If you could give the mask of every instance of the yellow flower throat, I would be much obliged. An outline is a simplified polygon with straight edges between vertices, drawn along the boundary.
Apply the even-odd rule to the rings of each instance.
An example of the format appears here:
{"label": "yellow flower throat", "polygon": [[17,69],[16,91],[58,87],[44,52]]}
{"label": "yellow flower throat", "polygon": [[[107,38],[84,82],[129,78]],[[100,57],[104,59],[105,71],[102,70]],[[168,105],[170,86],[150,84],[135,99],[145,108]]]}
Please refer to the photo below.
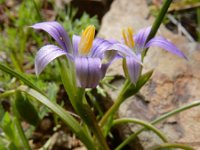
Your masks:
{"label": "yellow flower throat", "polygon": [[133,37],[133,29],[130,27],[126,28],[128,29],[123,29],[122,32],[123,38],[126,45],[131,48],[134,48],[135,43]]}
{"label": "yellow flower throat", "polygon": [[89,26],[82,32],[81,39],[79,43],[78,48],[79,54],[83,55],[87,55],[90,51],[92,47],[93,42],[95,34],[95,29],[94,25],[91,25]]}

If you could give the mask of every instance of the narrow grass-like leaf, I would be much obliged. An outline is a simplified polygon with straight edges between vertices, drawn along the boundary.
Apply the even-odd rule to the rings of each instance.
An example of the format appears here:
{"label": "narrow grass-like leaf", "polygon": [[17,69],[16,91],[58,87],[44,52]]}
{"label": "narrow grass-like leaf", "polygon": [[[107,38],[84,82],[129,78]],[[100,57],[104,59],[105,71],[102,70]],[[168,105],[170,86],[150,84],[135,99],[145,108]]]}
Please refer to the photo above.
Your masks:
{"label": "narrow grass-like leaf", "polygon": [[31,80],[27,77],[21,73],[19,73],[16,71],[15,71],[7,66],[4,65],[0,63],[0,70],[1,70],[11,75],[12,76],[13,76],[19,79],[25,83],[25,84],[34,89],[40,92],[40,93],[44,93],[36,86],[35,86],[33,82],[31,82]]}
{"label": "narrow grass-like leaf", "polygon": [[30,102],[26,96],[22,95],[22,93],[18,91],[16,93],[16,98],[14,102],[14,107],[15,107],[17,112],[19,115],[19,117],[26,121],[28,123],[32,125],[37,126],[37,123],[38,125],[40,118],[39,120],[39,116],[35,108],[31,102]]}
{"label": "narrow grass-like leaf", "polygon": [[0,123],[0,126],[3,131],[8,139],[9,139],[9,142],[10,140],[12,144],[13,142],[13,147],[21,148],[21,144],[20,139],[19,140],[17,133],[18,135],[16,128],[15,124],[14,124],[10,115],[7,111],[4,115],[4,116]]}
{"label": "narrow grass-like leaf", "polygon": [[153,70],[152,70],[146,73],[141,76],[140,77],[136,85],[135,85],[128,80],[128,79],[125,81],[124,86],[123,86],[121,91],[117,98],[117,99],[113,105],[111,107],[105,114],[102,118],[99,123],[101,127],[103,127],[105,123],[111,124],[107,122],[108,118],[112,116],[118,109],[123,101],[127,99],[129,97],[137,93],[142,87],[150,78],[153,72]]}
{"label": "narrow grass-like leaf", "polygon": [[161,150],[176,149],[191,150],[195,150],[195,149],[189,146],[183,145],[184,144],[170,143],[164,143],[164,144],[148,149],[151,150]]}
{"label": "narrow grass-like leaf", "polygon": [[26,86],[20,86],[18,89],[18,90],[27,94],[35,98],[35,99],[43,104],[51,110],[61,118],[71,129],[80,139],[86,146],[89,150],[95,149],[95,145],[94,147],[92,140],[87,135],[78,122],[66,111],[63,108],[49,100],[49,99],[40,93],[33,89],[29,88]]}
{"label": "narrow grass-like leaf", "polygon": [[[156,124],[168,118],[181,112],[189,109],[200,105],[200,101],[193,101],[192,103],[188,104],[177,109],[171,111],[167,113],[162,115],[156,119],[151,122],[150,123],[154,125],[155,124]],[[144,131],[145,131],[146,128],[141,128],[143,129],[140,129],[136,131],[121,143],[116,149],[116,150],[120,150],[126,145],[139,135],[141,133]]]}
{"label": "narrow grass-like leaf", "polygon": [[120,118],[122,119],[117,119],[113,121],[113,125],[115,125],[125,123],[133,123],[141,125],[152,131],[156,134],[157,134],[157,136],[161,138],[163,142],[166,142],[164,143],[168,142],[167,138],[156,128],[151,124],[145,121],[133,118]]}
{"label": "narrow grass-like leaf", "polygon": [[143,86],[150,78],[152,76],[153,70],[150,71],[140,76],[140,77],[138,81],[135,86],[134,84],[130,83],[124,91],[123,96],[124,99],[126,99],[131,96],[137,93]]}

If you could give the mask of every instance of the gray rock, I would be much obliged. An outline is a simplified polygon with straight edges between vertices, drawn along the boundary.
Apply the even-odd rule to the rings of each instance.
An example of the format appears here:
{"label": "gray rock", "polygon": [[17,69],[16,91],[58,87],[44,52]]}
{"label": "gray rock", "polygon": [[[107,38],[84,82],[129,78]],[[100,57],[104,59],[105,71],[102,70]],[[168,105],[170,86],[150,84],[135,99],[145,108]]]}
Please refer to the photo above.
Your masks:
{"label": "gray rock", "polygon": [[[119,114],[120,117],[134,117],[150,121],[163,114],[200,98],[200,45],[197,43],[190,43],[184,36],[173,34],[162,25],[158,33],[171,41],[186,54],[189,60],[185,60],[158,48],[150,48],[144,62],[144,67],[143,72],[154,69],[153,75],[149,82],[141,89],[139,95],[130,98],[120,107]],[[119,40],[122,38],[121,32],[122,28],[130,26],[134,28],[136,31],[144,27],[151,26],[154,19],[153,17],[146,19],[149,15],[149,11],[145,0],[115,0],[111,6],[110,10],[104,17],[102,21],[102,25],[98,35],[107,39],[113,38]],[[190,145],[197,149],[200,149],[200,107],[196,107],[176,115],[164,121],[157,126],[161,131],[167,135],[171,142],[181,143]],[[162,142],[151,132],[145,132],[139,136],[141,142],[146,149]],[[121,65],[121,61],[119,60],[112,64],[108,71],[108,75],[123,75],[123,71]],[[107,89],[113,100],[115,100],[119,91],[119,90]],[[116,85],[120,89],[121,81],[118,81],[112,84]],[[131,127],[134,132],[137,127],[131,126]]]}

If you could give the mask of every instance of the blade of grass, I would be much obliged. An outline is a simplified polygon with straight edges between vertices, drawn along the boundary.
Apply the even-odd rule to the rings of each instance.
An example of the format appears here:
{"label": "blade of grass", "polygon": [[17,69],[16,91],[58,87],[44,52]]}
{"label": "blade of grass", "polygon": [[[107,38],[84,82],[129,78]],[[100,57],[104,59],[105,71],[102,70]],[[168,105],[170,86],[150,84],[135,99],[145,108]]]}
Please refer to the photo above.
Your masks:
{"label": "blade of grass", "polygon": [[89,150],[95,149],[95,146],[90,138],[77,121],[66,111],[63,108],[49,100],[49,99],[40,93],[33,89],[29,88],[26,86],[19,86],[21,87],[17,88],[18,90],[27,94],[31,96],[41,103],[47,107],[60,117],[71,129],[80,139],[85,145]]}
{"label": "blade of grass", "polygon": [[[169,112],[159,117],[151,122],[152,125],[154,125],[172,116],[181,112],[189,109],[200,105],[200,101],[193,101],[192,103],[188,104],[177,109]],[[118,146],[115,150],[119,150],[121,149],[130,142],[142,132],[145,131],[146,128],[143,128],[136,131],[136,132],[131,135]]]}
{"label": "blade of grass", "polygon": [[115,125],[125,123],[133,123],[141,125],[150,130],[152,130],[156,135],[157,133],[158,138],[159,136],[161,140],[162,139],[163,142],[167,143],[168,141],[166,137],[156,128],[151,124],[145,121],[139,120],[140,119],[130,118],[120,118],[122,119],[117,119],[113,121],[113,125]]}
{"label": "blade of grass", "polygon": [[[152,27],[150,33],[147,38],[146,43],[154,37],[158,30],[158,29],[160,26],[165,16],[172,1],[173,0],[165,0],[161,9],[155,21],[154,22]],[[143,53],[142,57],[143,59],[146,54],[148,50],[149,49],[145,49]]]}
{"label": "blade of grass", "polygon": [[34,84],[31,80],[21,73],[20,73],[16,71],[15,71],[7,66],[4,65],[0,63],[0,70],[1,70],[6,73],[10,74],[10,75],[15,77],[19,79],[25,83],[25,84],[34,89],[38,91],[43,94],[43,92],[36,86]]}
{"label": "blade of grass", "polygon": [[175,149],[179,148],[177,149],[191,150],[195,150],[195,149],[189,146],[183,145],[184,144],[170,143],[167,143],[160,145],[154,148],[151,149],[154,150],[159,150],[170,149],[174,148],[172,149],[177,148]]}

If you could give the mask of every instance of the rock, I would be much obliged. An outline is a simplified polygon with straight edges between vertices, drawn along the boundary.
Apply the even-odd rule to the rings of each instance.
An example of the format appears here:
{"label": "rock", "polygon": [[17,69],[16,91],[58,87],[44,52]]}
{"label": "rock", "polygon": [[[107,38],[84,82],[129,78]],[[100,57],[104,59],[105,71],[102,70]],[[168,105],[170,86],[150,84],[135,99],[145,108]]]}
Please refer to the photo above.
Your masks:
{"label": "rock", "polygon": [[82,12],[86,12],[92,16],[97,15],[100,20],[101,20],[101,19],[106,12],[108,11],[110,4],[112,0],[71,0],[71,5],[77,8],[78,8],[78,12],[77,16],[80,16],[84,13]]}
{"label": "rock", "polygon": [[[145,85],[137,95],[130,98],[120,107],[119,114],[120,117],[134,117],[150,121],[163,114],[200,98],[200,45],[197,43],[190,43],[184,36],[173,34],[162,25],[158,33],[172,42],[185,53],[189,60],[185,60],[178,57],[158,48],[150,48],[144,62],[144,67],[143,72],[154,69],[153,75],[149,82]],[[99,37],[103,37],[107,39],[113,38],[119,40],[122,38],[121,32],[122,28],[129,26],[133,27],[137,31],[142,28],[152,25],[154,18],[151,16],[148,20],[149,11],[145,0],[115,0],[111,6],[110,11],[103,17],[101,28],[98,34]],[[187,144],[195,148],[200,150],[200,107],[196,107],[183,112],[172,117],[158,124],[157,126],[161,131],[167,135],[171,142]],[[144,148],[146,149],[162,142],[151,132],[144,132],[139,137]],[[123,75],[123,71],[121,65],[121,61],[119,60],[112,64],[108,71],[108,75]],[[118,91],[120,90],[106,89],[114,101],[116,99]],[[119,85],[121,85],[122,80],[112,83],[120,89]],[[136,127],[131,125],[132,130],[135,131]]]}

